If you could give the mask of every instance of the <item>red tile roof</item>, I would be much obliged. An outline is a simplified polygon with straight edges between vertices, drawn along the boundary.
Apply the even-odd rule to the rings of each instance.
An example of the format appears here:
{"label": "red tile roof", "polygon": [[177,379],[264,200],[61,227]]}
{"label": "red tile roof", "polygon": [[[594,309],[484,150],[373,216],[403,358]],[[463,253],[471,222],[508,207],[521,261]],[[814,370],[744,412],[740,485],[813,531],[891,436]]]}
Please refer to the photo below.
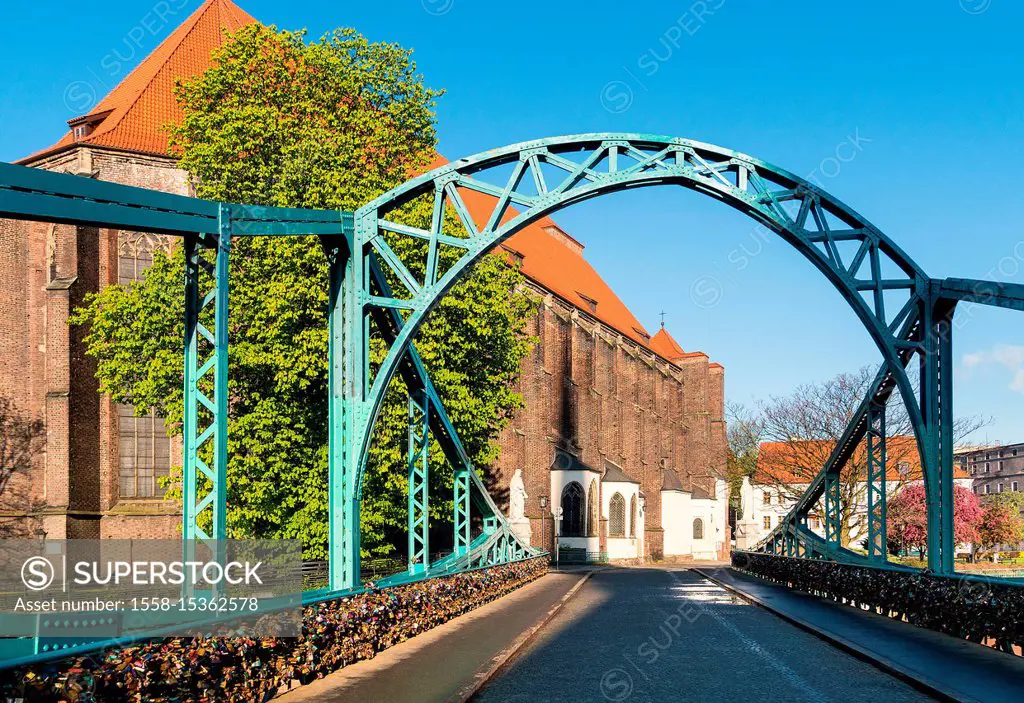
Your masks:
{"label": "red tile roof", "polygon": [[[764,442],[760,444],[756,471],[751,483],[771,485],[776,483],[791,484],[809,483],[811,479],[810,471],[812,467],[823,466],[835,444],[832,440],[806,440],[793,442]],[[915,437],[900,435],[886,438],[887,456],[887,481],[918,480],[922,479],[922,470]],[[861,467],[866,464],[865,447],[862,442],[855,452],[854,459]],[[969,478],[969,474],[958,466],[954,466],[954,478],[960,479]]]}
{"label": "red tile roof", "polygon": [[[212,51],[224,43],[224,31],[232,32],[256,20],[229,0],[207,0],[106,96],[88,115],[71,120],[69,124],[95,121],[92,132],[76,143],[102,146],[134,152],[164,156],[168,154],[168,136],[163,126],[181,119],[182,113],[173,95],[175,79],[194,77],[209,68]],[[76,145],[71,131],[51,147],[21,160],[28,161]]]}
{"label": "red tile roof", "polygon": [[[168,136],[164,126],[182,119],[182,113],[172,93],[176,79],[187,79],[203,73],[211,64],[211,52],[224,43],[224,34],[256,21],[230,0],[207,0],[173,32],[102,100],[88,115],[69,121],[70,125],[93,122],[93,131],[76,142],[71,131],[54,145],[20,161],[27,162],[82,144],[162,156],[169,154]],[[520,259],[523,273],[529,278],[619,332],[671,362],[690,357],[707,356],[699,352],[685,353],[663,328],[653,340],[643,326],[581,254],[584,246],[562,230],[549,218],[545,217],[528,226],[506,241],[504,246]],[[493,208],[495,199],[491,196],[471,191],[462,191],[467,207],[478,224],[483,225]],[[439,154],[431,169],[448,162]]]}
{"label": "red tile roof", "polygon": [[651,349],[663,357],[669,359],[681,358],[685,353],[683,349],[673,337],[672,337],[663,326],[654,336],[651,340],[650,345]]}

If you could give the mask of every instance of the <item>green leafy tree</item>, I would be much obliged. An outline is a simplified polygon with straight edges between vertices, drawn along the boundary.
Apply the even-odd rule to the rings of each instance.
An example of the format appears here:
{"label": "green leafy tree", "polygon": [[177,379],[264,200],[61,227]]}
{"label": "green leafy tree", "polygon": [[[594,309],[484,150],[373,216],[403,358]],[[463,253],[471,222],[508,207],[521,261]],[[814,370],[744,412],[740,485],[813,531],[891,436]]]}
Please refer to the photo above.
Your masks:
{"label": "green leafy tree", "polygon": [[[177,88],[184,121],[169,126],[172,148],[203,198],[264,205],[354,209],[424,168],[435,156],[434,100],[440,93],[425,87],[407,50],[392,44],[371,43],[354,31],[344,28],[308,44],[303,35],[254,24],[241,29],[215,53],[215,65],[203,75]],[[243,237],[233,240],[231,256],[228,513],[229,535],[302,539],[307,559],[327,556],[327,260],[316,237]],[[486,468],[499,456],[496,436],[522,401],[512,386],[531,341],[523,332],[533,303],[522,291],[520,272],[500,257],[490,255],[474,268],[439,305],[417,336],[417,346],[475,465]],[[177,424],[182,419],[183,255],[180,247],[170,258],[157,255],[143,282],[105,288],[76,312],[74,323],[87,325],[88,353],[97,359],[100,387],[118,402],[154,408]],[[364,485],[362,524],[364,555],[387,553],[405,530],[407,481],[405,464],[406,390],[398,379],[390,386],[375,434]],[[450,473],[436,444],[432,448],[432,522],[451,520]],[[404,208],[405,220],[429,225],[429,204],[414,202]],[[395,243],[405,260],[419,259],[416,243]],[[372,364],[383,359],[383,343],[375,339],[370,350]]]}
{"label": "green leafy tree", "polygon": [[1005,492],[987,495],[982,498],[983,511],[978,531],[979,538],[976,544],[975,557],[994,552],[1001,545],[1016,545],[1024,539],[1024,517],[1020,514],[1024,508],[1024,491],[1006,491]]}
{"label": "green leafy tree", "polygon": [[[763,423],[761,419],[750,412],[741,404],[728,404],[726,408],[728,420],[727,435],[728,449],[726,475],[730,485],[730,502],[734,507],[739,508],[739,498],[743,477],[754,477],[756,471],[761,439],[763,434]],[[740,516],[746,518],[751,516]]]}
{"label": "green leafy tree", "polygon": [[1018,513],[1024,512],[1024,491],[1004,491],[985,495],[981,498],[983,506],[1000,505],[1007,505],[1011,507]]}

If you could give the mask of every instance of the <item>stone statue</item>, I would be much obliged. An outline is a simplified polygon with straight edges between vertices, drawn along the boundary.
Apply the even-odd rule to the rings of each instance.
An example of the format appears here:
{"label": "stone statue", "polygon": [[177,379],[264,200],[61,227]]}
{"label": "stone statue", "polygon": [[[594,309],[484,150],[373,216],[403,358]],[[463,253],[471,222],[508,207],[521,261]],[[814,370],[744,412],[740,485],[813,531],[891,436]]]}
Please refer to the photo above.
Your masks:
{"label": "stone statue", "polygon": [[522,475],[521,469],[516,469],[510,483],[509,514],[509,518],[513,521],[522,520],[525,516],[525,508],[528,495],[526,491]]}
{"label": "stone statue", "polygon": [[524,544],[532,544],[532,530],[530,518],[525,516],[526,501],[528,497],[522,475],[521,469],[516,469],[510,482],[509,493],[509,526]]}
{"label": "stone statue", "polygon": [[740,490],[741,515],[742,519],[748,521],[752,519],[753,515],[753,490],[749,476],[744,476]]}

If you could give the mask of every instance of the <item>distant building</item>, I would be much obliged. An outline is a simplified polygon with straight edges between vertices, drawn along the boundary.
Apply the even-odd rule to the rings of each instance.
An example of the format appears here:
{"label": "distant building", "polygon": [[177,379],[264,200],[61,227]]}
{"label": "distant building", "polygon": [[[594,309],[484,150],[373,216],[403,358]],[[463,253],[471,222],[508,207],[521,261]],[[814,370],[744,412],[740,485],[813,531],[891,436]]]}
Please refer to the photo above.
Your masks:
{"label": "distant building", "polygon": [[[828,457],[834,443],[822,440],[797,443],[765,442],[760,445],[757,469],[751,480],[753,491],[753,516],[742,516],[754,524],[756,531],[753,542],[758,542],[778,526],[810,484],[810,475],[800,466],[825,464],[819,457]],[[922,472],[914,437],[897,436],[886,439],[892,457],[900,457],[887,464],[886,481],[886,494],[890,499],[907,486],[922,483]],[[865,518],[849,531],[849,544],[857,548],[867,537],[867,483],[860,482],[857,488],[854,514]],[[824,536],[823,516],[812,510],[809,515],[808,526],[814,533]],[[972,486],[970,476],[957,465],[954,470],[954,483],[968,489]],[[855,460],[864,463],[863,445],[855,456]]]}
{"label": "distant building", "polygon": [[1008,445],[991,445],[971,447],[962,447],[954,452],[955,461],[959,469],[969,474],[975,494],[982,496],[1009,491],[1024,490],[1024,443]]}
{"label": "distant building", "polygon": [[[962,447],[956,450],[954,454],[958,470],[968,473],[972,481],[972,491],[981,498],[1008,491],[1024,491],[1024,442],[1010,445],[995,444],[982,446]],[[996,551],[1018,551],[1024,548],[1024,543],[1004,545]]]}

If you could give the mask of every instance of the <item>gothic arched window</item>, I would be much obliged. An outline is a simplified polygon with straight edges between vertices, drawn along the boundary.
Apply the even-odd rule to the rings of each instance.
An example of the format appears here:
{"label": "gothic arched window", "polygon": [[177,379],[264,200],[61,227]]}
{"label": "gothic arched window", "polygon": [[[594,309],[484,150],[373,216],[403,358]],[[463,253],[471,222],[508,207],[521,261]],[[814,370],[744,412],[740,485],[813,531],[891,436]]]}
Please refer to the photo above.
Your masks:
{"label": "gothic arched window", "polygon": [[704,527],[702,519],[696,518],[693,522],[693,539],[703,539],[704,535]]}
{"label": "gothic arched window", "polygon": [[610,499],[609,516],[609,537],[625,537],[625,501],[623,497],[620,493],[616,492]]}
{"label": "gothic arched window", "polygon": [[632,538],[636,538],[637,526],[637,499],[636,495],[632,495],[630,502],[630,521],[629,536]]}
{"label": "gothic arched window", "polygon": [[587,501],[587,514],[586,535],[592,537],[597,536],[598,520],[597,480],[593,479],[588,490]]}
{"label": "gothic arched window", "polygon": [[564,487],[561,497],[562,519],[561,535],[572,537],[584,536],[583,531],[585,520],[585,501],[583,487],[578,482],[572,482]]}

